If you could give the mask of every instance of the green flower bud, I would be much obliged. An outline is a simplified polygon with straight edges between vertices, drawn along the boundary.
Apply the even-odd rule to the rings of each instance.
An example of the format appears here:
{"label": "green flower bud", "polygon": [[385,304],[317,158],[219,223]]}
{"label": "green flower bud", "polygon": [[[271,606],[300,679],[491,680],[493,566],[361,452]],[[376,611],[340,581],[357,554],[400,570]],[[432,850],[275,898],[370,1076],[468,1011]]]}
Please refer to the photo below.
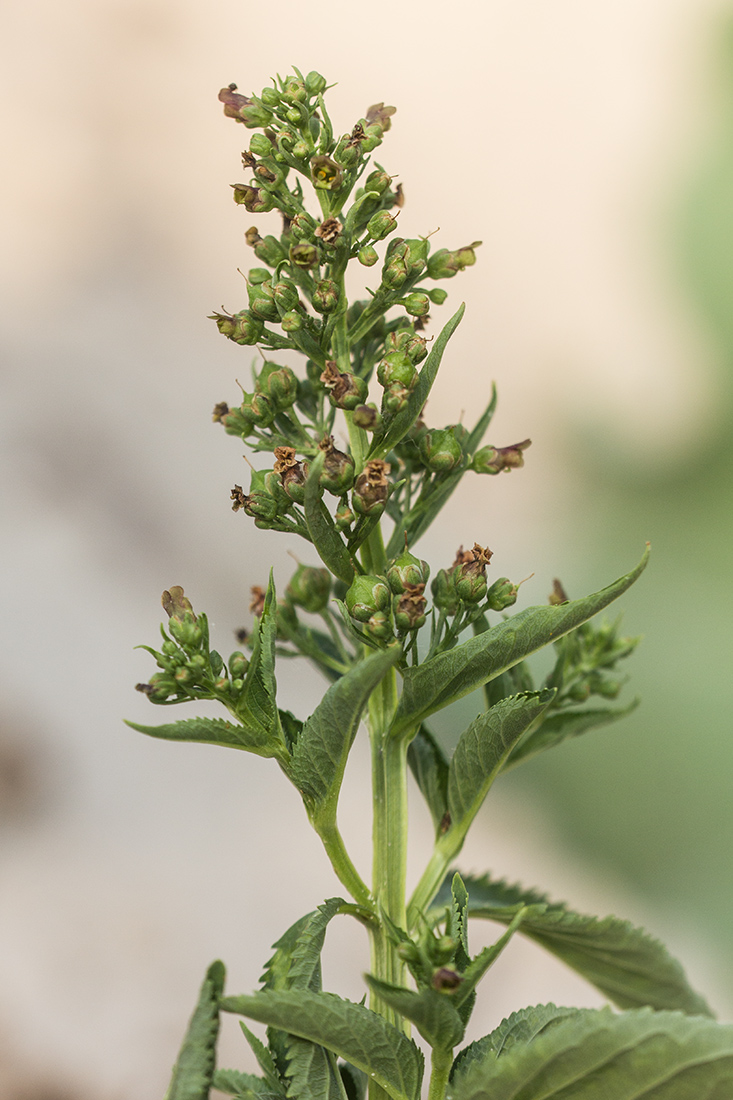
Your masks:
{"label": "green flower bud", "polygon": [[375,192],[380,195],[386,191],[390,186],[392,182],[392,178],[387,173],[380,169],[371,172],[367,177],[365,181],[365,190]]}
{"label": "green flower bud", "polygon": [[356,578],[346,593],[345,602],[348,612],[353,619],[359,622],[366,622],[377,612],[388,613],[391,602],[391,594],[388,586],[384,578],[373,575],[361,575]]}
{"label": "green flower bud", "polygon": [[311,177],[315,188],[322,190],[336,190],[340,187],[343,177],[341,168],[329,157],[322,154],[311,159]]}
{"label": "green flower bud", "polygon": [[397,222],[395,217],[391,215],[387,210],[377,211],[369,220],[366,229],[372,239],[377,240],[382,240],[392,232],[396,227]]}
{"label": "green flower bud", "polygon": [[372,245],[366,245],[357,254],[358,261],[365,267],[370,267],[377,263],[379,258],[378,254]]}
{"label": "green flower bud", "polygon": [[354,409],[365,401],[368,393],[368,386],[365,380],[349,372],[340,372],[334,360],[328,360],[324,370],[320,376],[320,380],[328,390],[331,403],[334,407],[350,410]]}
{"label": "green flower bud", "polygon": [[215,320],[219,331],[228,338],[241,345],[254,345],[260,340],[264,327],[262,320],[246,309],[232,316],[218,313],[210,315],[209,319]]}
{"label": "green flower bud", "polygon": [[287,597],[296,605],[311,613],[317,613],[323,610],[327,605],[331,590],[331,575],[327,569],[310,567],[303,565],[299,565],[289,583],[286,590]]}
{"label": "green flower bud", "polygon": [[273,119],[272,113],[263,105],[253,100],[240,108],[239,117],[246,127],[251,129],[268,127]]}
{"label": "green flower bud", "polygon": [[232,187],[234,191],[234,199],[236,203],[244,205],[247,210],[255,213],[266,212],[272,209],[274,205],[274,198],[268,191],[246,184],[233,184]]}
{"label": "green flower bud", "polygon": [[281,99],[280,91],[273,87],[267,87],[262,90],[260,97],[261,102],[268,108],[274,108],[280,105]]}
{"label": "green flower bud", "polygon": [[246,438],[252,431],[254,424],[250,417],[242,413],[241,409],[236,409],[230,410],[226,403],[222,402],[216,406],[214,410],[213,421],[221,423],[224,427],[227,434],[237,435]]}
{"label": "green flower bud", "polygon": [[352,495],[352,503],[355,511],[361,515],[379,515],[383,512],[389,493],[389,482],[387,476],[390,469],[390,465],[382,460],[375,459],[368,461],[356,481]]}
{"label": "green flower bud", "polygon": [[354,461],[352,457],[336,449],[332,436],[328,436],[321,441],[318,448],[324,455],[324,464],[318,483],[325,489],[335,495],[341,496],[350,489],[354,481]]}
{"label": "green flower bud", "polygon": [[310,71],[305,78],[305,86],[309,94],[313,96],[323,93],[326,90],[327,82],[325,77],[315,71]]}
{"label": "green flower bud", "polygon": [[459,605],[459,599],[456,592],[454,570],[441,569],[436,575],[431,585],[434,606],[440,611],[451,617],[457,613]]}
{"label": "green flower bud", "polygon": [[288,599],[283,600],[278,600],[276,606],[276,634],[278,639],[283,641],[289,639],[298,630],[299,624],[297,613],[294,604]]}
{"label": "green flower bud", "polygon": [[282,366],[272,362],[266,362],[257,378],[257,391],[268,397],[277,411],[291,407],[297,398],[298,380],[290,367]]}
{"label": "green flower bud", "polygon": [[282,94],[282,99],[289,104],[294,104],[303,103],[308,99],[308,94],[305,83],[301,80],[291,76],[286,82]]}
{"label": "green flower bud", "polygon": [[273,297],[278,309],[282,312],[288,312],[295,309],[299,302],[299,296],[297,287],[293,282],[286,278],[282,278],[273,286]]}
{"label": "green flower bud", "polygon": [[245,239],[253,248],[258,259],[272,267],[276,267],[280,262],[286,258],[286,254],[280,242],[271,234],[262,239],[252,226],[245,234]]}
{"label": "green flower bud", "polygon": [[415,943],[402,941],[397,947],[397,953],[400,958],[409,965],[419,965],[422,961],[420,950]]}
{"label": "green flower bud", "polygon": [[257,520],[262,520],[265,526],[275,519],[282,511],[280,504],[265,488],[252,488],[248,495],[243,493],[241,486],[235,485],[231,491],[230,498],[233,502],[231,510],[236,511],[243,509],[247,515]]}
{"label": "green flower bud", "polygon": [[290,247],[289,254],[290,262],[299,268],[305,269],[309,269],[315,266],[319,261],[319,251],[316,246],[305,242],[301,242]]}
{"label": "green flower bud", "polygon": [[395,626],[398,631],[402,632],[420,629],[426,621],[425,611],[426,607],[426,600],[424,596],[424,583],[413,585],[407,585],[400,594],[395,595],[393,599],[393,610]]}
{"label": "green flower bud", "polygon": [[524,463],[523,451],[531,445],[531,439],[526,439],[514,445],[502,448],[497,448],[490,446],[485,446],[476,452],[471,463],[471,467],[475,472],[494,475],[503,471],[509,472],[513,469],[522,467]]}
{"label": "green flower bud", "polygon": [[245,655],[240,651],[236,651],[231,654],[228,663],[229,675],[235,680],[244,678],[249,665],[249,661]]}
{"label": "green flower bud", "polygon": [[172,678],[163,674],[154,674],[151,678],[149,683],[140,683],[135,686],[136,690],[141,692],[147,696],[152,703],[165,703],[170,696],[179,693],[178,686]]}
{"label": "green flower bud", "polygon": [[401,303],[408,314],[418,317],[425,317],[429,313],[430,305],[430,301],[427,294],[415,292],[407,296]]}
{"label": "green flower bud", "polygon": [[463,460],[463,451],[456,437],[454,427],[451,426],[441,430],[433,430],[425,434],[420,442],[420,455],[425,465],[434,472],[447,472],[459,466]]}
{"label": "green flower bud", "polygon": [[421,362],[427,355],[427,341],[415,331],[411,325],[408,327],[404,327],[388,334],[385,341],[385,347],[388,352],[393,350],[400,351],[407,355],[413,365]]}
{"label": "green flower bud", "polygon": [[393,632],[388,612],[376,611],[365,624],[366,632],[374,639],[380,641],[385,641],[393,638]]}
{"label": "green flower bud", "polygon": [[318,223],[307,212],[302,212],[295,215],[291,221],[289,231],[294,241],[298,242],[302,241],[313,242],[315,237],[315,232]]}
{"label": "green flower bud", "polygon": [[262,428],[268,428],[274,419],[276,411],[275,406],[268,396],[256,391],[252,394],[244,394],[240,411],[243,417],[250,421],[252,425]]}
{"label": "green flower bud", "polygon": [[377,367],[377,377],[380,384],[385,388],[397,384],[402,385],[409,393],[417,381],[417,371],[409,357],[403,351],[395,351],[387,353]]}
{"label": "green flower bud", "polygon": [[265,268],[251,268],[248,273],[248,282],[253,285],[259,285],[270,281],[271,277],[271,272]]}
{"label": "green flower bud", "polygon": [[298,331],[303,325],[303,316],[295,310],[291,310],[282,315],[280,322],[283,331],[287,333]]}
{"label": "green flower bud", "polygon": [[372,404],[363,404],[356,407],[353,414],[353,421],[356,426],[371,432],[375,431],[381,424],[381,417],[376,407]]}
{"label": "green flower bud", "polygon": [[393,593],[400,594],[407,589],[422,585],[424,589],[429,577],[430,571],[429,564],[406,551],[393,561],[389,567],[386,574],[388,583]]}
{"label": "green flower bud", "polygon": [[516,602],[518,591],[518,585],[514,585],[508,578],[502,577],[493,583],[489,588],[487,592],[487,601],[489,609],[499,612],[512,605]]}
{"label": "green flower bud", "polygon": [[270,280],[257,285],[248,285],[247,289],[250,309],[253,314],[265,321],[279,321],[279,313],[274,298],[274,292]]}
{"label": "green flower bud", "polygon": [[427,267],[429,276],[434,279],[452,278],[459,272],[476,263],[475,250],[482,242],[476,241],[469,245],[454,251],[442,249],[431,255],[427,261]]}
{"label": "green flower bud", "polygon": [[311,150],[307,143],[301,139],[296,141],[292,147],[291,154],[297,161],[305,162],[309,157]]}
{"label": "green flower bud", "polygon": [[450,935],[441,935],[437,937],[430,937],[427,944],[427,948],[430,958],[434,965],[440,967],[451,961],[455,956],[458,945],[456,941]]}
{"label": "green flower bud", "polygon": [[315,287],[312,297],[312,305],[319,313],[331,313],[338,305],[340,294],[338,284],[334,281],[330,279],[323,279]]}
{"label": "green flower bud", "polygon": [[343,531],[351,527],[357,517],[349,504],[345,496],[336,510],[334,517],[335,525],[339,531]]}
{"label": "green flower bud", "polygon": [[448,293],[442,288],[434,288],[428,292],[428,297],[432,303],[439,306],[443,304],[448,297]]}
{"label": "green flower bud", "polygon": [[270,157],[274,153],[273,144],[265,134],[256,133],[252,135],[249,145],[249,149],[252,154],[257,157]]}

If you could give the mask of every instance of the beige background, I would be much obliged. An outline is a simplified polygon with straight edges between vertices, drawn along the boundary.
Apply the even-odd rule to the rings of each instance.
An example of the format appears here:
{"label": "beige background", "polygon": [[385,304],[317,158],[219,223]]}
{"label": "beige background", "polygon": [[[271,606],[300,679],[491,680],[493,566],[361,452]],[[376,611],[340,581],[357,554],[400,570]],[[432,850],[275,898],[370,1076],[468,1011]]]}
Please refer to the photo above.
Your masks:
{"label": "beige background", "polygon": [[[131,647],[155,640],[161,589],[179,582],[214,623],[224,651],[233,628],[247,623],[248,590],[273,565],[281,581],[288,576],[287,539],[258,534],[226,505],[230,485],[244,475],[240,447],[209,424],[212,403],[236,396],[235,376],[247,376],[251,354],[219,338],[206,313],[245,302],[238,268],[252,261],[241,234],[254,219],[230,202],[248,132],[222,117],[218,87],[235,80],[246,94],[295,63],[328,76],[332,117],[343,132],[378,99],[399,108],[378,160],[405,183],[404,236],[440,230],[437,247],[484,239],[475,269],[449,284],[449,305],[469,304],[432,402],[444,422],[474,415],[493,378],[501,391],[492,442],[535,441],[522,474],[466,484],[450,507],[445,530],[426,537],[421,551],[439,568],[461,542],[488,541],[501,574],[537,574],[527,602],[542,602],[556,572],[601,586],[637,561],[646,530],[618,543],[611,576],[587,563],[592,534],[576,516],[581,471],[568,466],[565,439],[581,425],[598,454],[650,468],[694,460],[696,441],[718,423],[722,382],[718,353],[688,305],[664,242],[675,201],[710,132],[711,61],[723,6],[710,0],[527,0],[379,5],[326,2],[258,4],[108,0],[33,1],[8,5],[0,17],[3,96],[2,249],[3,537],[0,789],[0,1091],[11,1100],[151,1100],[160,1096],[201,976],[212,957],[228,961],[232,992],[253,987],[271,943],[293,919],[337,890],[293,793],[267,761],[200,748],[167,746],[133,734],[120,719],[157,720],[131,685],[149,675],[149,658]],[[616,910],[668,936],[722,1013],[733,1008],[731,987],[691,929],[648,910],[620,881],[567,858],[541,805],[500,790],[462,864],[494,869],[570,898],[579,909]],[[472,1034],[481,1034],[519,1004],[550,999],[596,1005],[600,1000],[534,949],[516,946],[504,958]],[[359,936],[338,927],[325,976],[330,988],[359,998]],[[356,747],[344,825],[364,866],[369,810],[357,782],[367,757]],[[281,676],[283,704],[305,715],[320,687],[303,670]],[[232,1028],[225,1060],[250,1065]]]}

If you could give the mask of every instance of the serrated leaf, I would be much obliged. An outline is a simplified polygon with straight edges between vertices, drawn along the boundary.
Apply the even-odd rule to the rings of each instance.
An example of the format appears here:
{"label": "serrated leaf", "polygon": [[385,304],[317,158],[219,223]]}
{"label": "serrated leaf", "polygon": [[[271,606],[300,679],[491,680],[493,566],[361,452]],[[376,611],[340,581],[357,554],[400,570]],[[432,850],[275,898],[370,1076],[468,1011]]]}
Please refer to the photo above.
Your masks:
{"label": "serrated leaf", "polygon": [[422,725],[408,747],[407,760],[416,782],[428,805],[436,830],[439,831],[445,822],[445,815],[448,807],[447,796],[449,765],[442,750],[426,726]]}
{"label": "serrated leaf", "polygon": [[232,1069],[220,1069],[215,1072],[212,1082],[213,1088],[228,1095],[234,1096],[239,1100],[253,1100],[253,1098],[272,1097],[273,1093],[270,1086],[264,1079]]}
{"label": "serrated leaf", "polygon": [[365,1074],[360,1070],[348,1063],[339,1063],[339,1068],[347,1095],[348,1100],[365,1100],[368,1080]]}
{"label": "serrated leaf", "polygon": [[515,746],[531,726],[544,712],[555,696],[554,689],[505,698],[477,717],[461,735],[450,763],[447,794],[452,829],[465,833],[481,806],[494,780]]}
{"label": "serrated leaf", "polygon": [[430,987],[415,991],[383,981],[371,975],[366,975],[366,980],[370,987],[384,1002],[413,1023],[421,1035],[431,1047],[449,1051],[464,1037],[465,1025],[453,1004],[450,995],[438,992]]}
{"label": "serrated leaf", "polygon": [[436,339],[420,371],[416,385],[404,407],[388,423],[383,434],[376,433],[367,458],[382,458],[403,439],[417,419],[426,403],[448,341],[462,319],[466,304],[462,304],[454,315],[446,324]]}
{"label": "serrated leaf", "polygon": [[272,739],[268,732],[258,725],[246,725],[220,719],[200,717],[156,726],[146,726],[126,720],[126,724],[137,731],[153,737],[175,741],[214,744],[245,750],[265,757],[282,756],[282,745]]}
{"label": "serrated leaf", "polygon": [[323,500],[319,480],[324,465],[324,454],[320,452],[311,463],[304,491],[304,510],[309,533],[314,546],[323,562],[331,573],[349,585],[354,581],[356,570],[345,544]]}
{"label": "serrated leaf", "polygon": [[[644,930],[613,916],[602,919],[573,912],[563,904],[551,903],[545,895],[484,876],[480,878],[467,877],[465,881],[469,894],[469,915],[509,924],[522,906],[546,905],[543,913],[531,912],[524,918],[520,931],[540,944],[584,977],[620,1008],[650,1006],[656,1010],[675,1009],[689,1014],[712,1015],[706,1001],[690,987],[680,963],[671,956],[663,945]],[[435,908],[448,903],[451,877],[447,875],[434,903]]]}
{"label": "serrated leaf", "polygon": [[334,994],[305,991],[266,991],[252,995],[227,998],[221,1001],[221,1010],[241,1014],[323,1046],[362,1070],[386,1091],[393,1100],[418,1100],[423,1070],[422,1054],[412,1041],[381,1017],[363,1006],[341,999]]}
{"label": "serrated leaf", "polygon": [[219,1028],[219,1002],[225,979],[225,970],[221,961],[216,961],[209,968],[201,988],[197,1004],[189,1024],[172,1076],[165,1100],[208,1100],[212,1078],[215,1070],[216,1044]]}
{"label": "serrated leaf", "polygon": [[337,897],[327,900],[314,912],[300,933],[292,951],[287,987],[294,989],[307,989],[311,991],[320,991],[322,987],[321,980],[321,954],[328,924],[339,912],[344,904],[344,899]]}
{"label": "serrated leaf", "polygon": [[271,1050],[263,1044],[261,1040],[241,1021],[239,1021],[240,1027],[247,1042],[264,1074],[264,1078],[269,1094],[285,1097],[285,1089],[281,1082],[277,1066]]}
{"label": "serrated leaf", "polygon": [[497,941],[483,949],[477,956],[466,965],[463,971],[463,982],[454,995],[455,1006],[466,1022],[473,1006],[472,1000],[467,1015],[462,1015],[462,1007],[473,997],[476,986],[496,960],[509,942],[527,914],[532,910],[528,907],[519,910],[507,929]]}
{"label": "serrated leaf", "polygon": [[351,669],[330,687],[312,716],[305,722],[294,748],[288,774],[302,794],[310,815],[314,817],[335,818],[337,800],[348,756],[369,696],[387,673],[401,657],[401,648],[397,645],[376,651]]}
{"label": "serrated leaf", "polygon": [[615,1014],[609,1009],[580,1011],[557,1022],[527,1043],[517,1043],[499,1058],[473,1062],[462,1075],[457,1076],[452,1085],[453,1100],[571,1100],[698,1100],[725,1100],[733,1094],[733,1028],[702,1018],[644,1009]]}
{"label": "serrated leaf", "polygon": [[294,1100],[348,1100],[341,1075],[338,1070],[335,1055],[322,1046],[308,1040],[287,1035],[287,1062],[286,1075],[289,1080],[288,1097]]}
{"label": "serrated leaf", "polygon": [[462,971],[468,966],[470,959],[468,944],[468,910],[469,896],[464,882],[459,873],[455,872],[452,878],[450,888],[450,899],[448,903],[448,909],[447,934],[457,943],[456,952],[454,958],[456,966]]}
{"label": "serrated leaf", "polygon": [[481,1062],[489,1064],[503,1054],[508,1052],[517,1043],[528,1043],[556,1021],[581,1011],[575,1008],[558,1007],[552,1004],[524,1008],[504,1019],[490,1034],[470,1044],[457,1054],[451,1072],[451,1082],[465,1075],[474,1063]]}
{"label": "serrated leaf", "polygon": [[475,635],[449,651],[438,654],[417,667],[406,669],[403,674],[404,685],[392,728],[392,734],[397,736],[414,728],[427,717],[486,683],[550,642],[555,641],[600,611],[629,588],[645,568],[649,554],[648,547],[636,568],[599,592],[561,605],[529,608],[503,621],[488,631]]}
{"label": "serrated leaf", "polygon": [[541,724],[515,747],[504,766],[505,771],[564,741],[581,735],[591,730],[614,722],[628,715],[638,706],[639,700],[635,699],[627,707],[560,711],[550,714],[542,720]]}

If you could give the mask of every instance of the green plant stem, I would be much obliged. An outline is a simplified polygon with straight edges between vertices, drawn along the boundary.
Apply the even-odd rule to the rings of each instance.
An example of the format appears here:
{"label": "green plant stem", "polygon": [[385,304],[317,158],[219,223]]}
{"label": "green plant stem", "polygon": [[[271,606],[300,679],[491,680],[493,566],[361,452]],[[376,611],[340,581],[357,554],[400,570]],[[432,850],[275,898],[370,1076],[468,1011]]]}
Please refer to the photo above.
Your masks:
{"label": "green plant stem", "polygon": [[449,1075],[453,1060],[452,1050],[433,1048],[431,1060],[431,1075],[428,1096],[428,1100],[445,1100],[446,1091],[448,1083]]}
{"label": "green plant stem", "polygon": [[325,820],[312,820],[313,825],[321,840],[334,870],[339,880],[358,904],[373,913],[374,909],[372,895],[356,869],[347,851],[335,819],[330,818]]}
{"label": "green plant stem", "polygon": [[431,857],[417,885],[407,908],[407,930],[412,930],[418,926],[422,914],[426,913],[448,870],[451,863],[462,847],[465,839],[465,830],[453,835],[450,830],[437,840]]}

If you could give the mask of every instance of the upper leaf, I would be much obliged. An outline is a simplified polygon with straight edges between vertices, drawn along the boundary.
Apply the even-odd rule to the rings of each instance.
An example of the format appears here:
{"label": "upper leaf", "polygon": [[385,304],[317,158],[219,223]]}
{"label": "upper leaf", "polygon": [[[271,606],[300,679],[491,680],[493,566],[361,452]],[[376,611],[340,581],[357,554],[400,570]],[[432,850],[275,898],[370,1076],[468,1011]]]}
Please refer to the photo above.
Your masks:
{"label": "upper leaf", "polygon": [[553,1023],[529,1042],[517,1042],[498,1058],[490,1051],[485,1059],[476,1058],[452,1081],[453,1100],[568,1100],[694,1100],[724,1100],[733,1094],[733,1027],[720,1025],[707,1019],[644,1009],[615,1014],[609,1009],[579,1011]]}
{"label": "upper leaf", "polygon": [[266,991],[252,995],[227,998],[221,1001],[221,1010],[241,1014],[320,1044],[365,1072],[383,1088],[393,1100],[418,1100],[423,1070],[423,1057],[418,1047],[406,1036],[381,1017],[365,1007],[342,999],[331,993],[316,993],[304,990]]}
{"label": "upper leaf", "polygon": [[212,1082],[212,1087],[221,1092],[235,1097],[239,1100],[251,1100],[262,1097],[272,1097],[272,1086],[264,1079],[232,1069],[220,1069],[215,1072]]}
{"label": "upper leaf", "polygon": [[421,725],[417,734],[408,747],[407,760],[413,775],[428,805],[436,830],[439,831],[446,821],[445,816],[448,808],[447,795],[449,764],[436,740],[425,726]]}
{"label": "upper leaf", "polygon": [[370,695],[388,671],[401,658],[401,648],[397,645],[375,652],[356,665],[330,687],[311,717],[306,721],[295,745],[288,773],[302,794],[311,815],[321,813],[335,814],[337,799],[349,753],[365,706]]}
{"label": "upper leaf", "polygon": [[416,385],[404,407],[387,424],[383,433],[375,433],[368,456],[369,459],[382,458],[392,450],[405,436],[418,418],[426,403],[448,341],[462,319],[466,304],[462,304],[454,315],[446,324],[436,339],[420,371]]}
{"label": "upper leaf", "polygon": [[288,975],[288,988],[321,991],[321,956],[327,927],[332,918],[339,913],[344,902],[342,898],[336,897],[327,900],[314,912],[301,932],[292,950],[290,969]]}
{"label": "upper leaf", "polygon": [[324,460],[323,452],[319,452],[311,464],[305,487],[304,506],[307,525],[312,542],[323,562],[333,574],[348,585],[355,579],[356,571],[353,562],[345,544],[323,500],[319,480],[323,468]]}
{"label": "upper leaf", "polygon": [[641,560],[635,569],[599,592],[561,605],[528,608],[485,632],[475,635],[449,651],[438,654],[421,665],[405,670],[403,690],[392,727],[393,734],[398,735],[415,727],[427,717],[484,684],[550,642],[556,640],[590,618],[622,594],[638,577],[646,566],[649,554],[648,546]]}
{"label": "upper leaf", "polygon": [[283,745],[272,738],[262,726],[253,724],[246,725],[221,719],[199,717],[156,726],[146,726],[126,720],[126,724],[132,728],[153,737],[171,740],[223,745],[249,751],[264,757],[283,756]]}
{"label": "upper leaf", "polygon": [[[642,929],[612,916],[601,919],[576,913],[562,904],[552,903],[543,895],[485,877],[465,879],[469,895],[469,915],[509,924],[522,906],[546,905],[544,911],[531,910],[523,919],[520,932],[535,940],[583,976],[620,1008],[650,1006],[656,1010],[676,1009],[686,1013],[712,1015],[706,1001],[690,987],[680,964],[669,954],[664,946]],[[436,908],[448,904],[450,896],[450,875],[446,877],[434,904]]]}
{"label": "upper leaf", "polygon": [[489,1062],[510,1050],[517,1043],[526,1043],[531,1041],[554,1021],[581,1011],[575,1008],[558,1007],[552,1004],[524,1008],[504,1019],[490,1034],[470,1044],[458,1053],[454,1061],[451,1076],[452,1081],[465,1074],[474,1062]]}
{"label": "upper leaf", "polygon": [[201,988],[198,1001],[177,1059],[165,1100],[207,1100],[215,1068],[216,1041],[219,1029],[219,1000],[224,986],[225,970],[221,961],[216,961],[209,968]]}
{"label": "upper leaf", "polygon": [[481,806],[495,777],[521,737],[542,714],[555,696],[554,689],[535,693],[529,693],[505,698],[475,719],[460,737],[450,763],[447,796],[452,828],[465,832]]}
{"label": "upper leaf", "polygon": [[465,1025],[452,1003],[450,996],[428,987],[415,991],[383,981],[367,974],[366,979],[371,989],[388,1005],[414,1023],[422,1037],[434,1048],[450,1051],[462,1039],[465,1029]]}

